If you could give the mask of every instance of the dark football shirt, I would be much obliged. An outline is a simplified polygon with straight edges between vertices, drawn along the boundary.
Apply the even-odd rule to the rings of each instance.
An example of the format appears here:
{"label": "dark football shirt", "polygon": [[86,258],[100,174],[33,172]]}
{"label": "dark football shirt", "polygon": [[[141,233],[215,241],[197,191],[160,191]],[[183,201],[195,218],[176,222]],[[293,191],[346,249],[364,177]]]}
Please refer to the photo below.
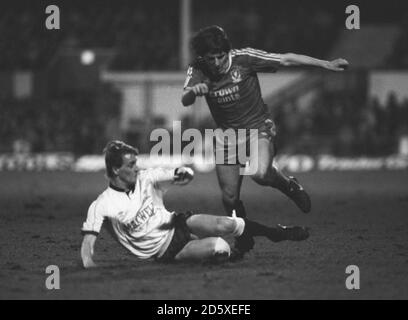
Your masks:
{"label": "dark football shirt", "polygon": [[216,80],[211,80],[200,70],[196,68],[190,67],[187,72],[187,76],[184,87],[191,87],[199,83],[206,82],[209,87],[209,92],[205,97],[213,117],[218,127],[224,129],[231,128],[235,129],[242,128],[259,128],[268,117],[267,107],[262,98],[257,72],[276,72],[278,67],[280,66],[281,58],[280,54],[269,53],[264,51],[250,48],[231,50],[229,55],[230,65],[228,71]]}

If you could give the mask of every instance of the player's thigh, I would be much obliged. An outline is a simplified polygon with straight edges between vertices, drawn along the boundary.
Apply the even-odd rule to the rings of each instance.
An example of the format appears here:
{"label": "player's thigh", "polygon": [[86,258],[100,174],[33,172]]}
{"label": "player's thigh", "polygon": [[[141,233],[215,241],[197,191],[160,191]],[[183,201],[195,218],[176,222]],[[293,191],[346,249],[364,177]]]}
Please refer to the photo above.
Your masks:
{"label": "player's thigh", "polygon": [[225,236],[231,234],[235,229],[236,221],[229,217],[225,216],[221,216],[202,214],[193,215],[187,219],[186,223],[191,233],[201,238],[215,236]]}
{"label": "player's thigh", "polygon": [[228,257],[230,253],[230,248],[228,244],[222,238],[216,237],[209,237],[204,239],[192,240],[186,244],[180,252],[176,255],[175,259],[176,261],[189,260],[201,260],[213,258],[216,256],[220,256]]}
{"label": "player's thigh", "polygon": [[220,188],[221,188],[222,192],[227,194],[231,196],[235,196],[239,199],[240,189],[242,184],[242,180],[243,176],[240,173],[240,165],[216,165],[216,172]]}
{"label": "player's thigh", "polygon": [[256,173],[261,172],[266,173],[271,166],[273,159],[274,152],[273,144],[269,139],[265,138],[260,138],[257,142],[257,150],[252,150],[251,148],[250,160],[251,172]]}

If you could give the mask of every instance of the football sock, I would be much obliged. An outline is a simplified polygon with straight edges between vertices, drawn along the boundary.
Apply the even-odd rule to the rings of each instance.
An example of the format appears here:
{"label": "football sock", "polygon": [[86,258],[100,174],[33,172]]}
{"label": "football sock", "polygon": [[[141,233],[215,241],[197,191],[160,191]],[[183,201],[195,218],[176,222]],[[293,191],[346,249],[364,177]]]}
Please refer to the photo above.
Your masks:
{"label": "football sock", "polygon": [[247,232],[253,236],[269,236],[271,232],[271,229],[274,229],[254,221],[247,219],[245,219],[245,228],[244,232]]}
{"label": "football sock", "polygon": [[244,206],[242,202],[243,201],[237,200],[233,208],[234,211],[235,209],[236,216],[242,218],[246,218],[246,211]]}
{"label": "football sock", "polygon": [[234,211],[232,217],[229,217],[229,219],[231,219],[235,221],[235,227],[232,233],[232,234],[234,237],[238,237],[242,235],[244,233],[245,227],[245,222],[243,218],[238,217],[234,215],[235,211]]}

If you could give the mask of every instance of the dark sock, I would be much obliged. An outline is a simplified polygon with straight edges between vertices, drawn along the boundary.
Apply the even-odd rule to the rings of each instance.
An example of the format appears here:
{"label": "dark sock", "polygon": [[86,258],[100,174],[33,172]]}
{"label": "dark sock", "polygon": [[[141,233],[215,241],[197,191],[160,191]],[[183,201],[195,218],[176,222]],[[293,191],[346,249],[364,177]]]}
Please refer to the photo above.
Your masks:
{"label": "dark sock", "polygon": [[[235,238],[237,239],[235,245],[238,249],[239,251],[244,252],[242,253],[247,252],[253,248],[254,244],[253,233],[248,231],[246,225],[243,232],[239,237]],[[242,218],[246,221],[246,213],[245,208],[242,202],[243,201],[237,201],[234,206],[233,210],[235,210],[236,214],[236,216]]]}
{"label": "dark sock", "polygon": [[248,219],[244,219],[245,221],[245,227],[244,232],[247,232],[253,236],[264,236],[269,235],[270,231],[271,233],[271,228],[259,223]]}
{"label": "dark sock", "polygon": [[242,202],[240,200],[236,202],[234,208],[236,212],[236,216],[245,219],[247,215],[246,216],[246,211],[244,206]]}

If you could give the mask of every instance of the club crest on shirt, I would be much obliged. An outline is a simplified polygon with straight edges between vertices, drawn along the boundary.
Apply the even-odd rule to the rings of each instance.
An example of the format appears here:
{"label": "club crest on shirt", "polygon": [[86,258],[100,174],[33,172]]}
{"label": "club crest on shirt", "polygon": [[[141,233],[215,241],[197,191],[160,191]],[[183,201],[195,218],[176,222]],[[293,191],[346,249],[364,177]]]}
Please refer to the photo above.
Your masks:
{"label": "club crest on shirt", "polygon": [[242,81],[242,76],[239,68],[235,67],[235,68],[231,70],[230,75],[231,73],[232,82],[234,83],[238,83]]}

